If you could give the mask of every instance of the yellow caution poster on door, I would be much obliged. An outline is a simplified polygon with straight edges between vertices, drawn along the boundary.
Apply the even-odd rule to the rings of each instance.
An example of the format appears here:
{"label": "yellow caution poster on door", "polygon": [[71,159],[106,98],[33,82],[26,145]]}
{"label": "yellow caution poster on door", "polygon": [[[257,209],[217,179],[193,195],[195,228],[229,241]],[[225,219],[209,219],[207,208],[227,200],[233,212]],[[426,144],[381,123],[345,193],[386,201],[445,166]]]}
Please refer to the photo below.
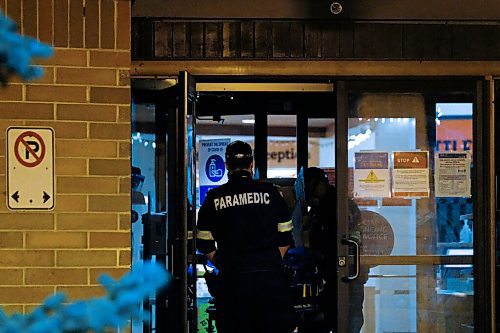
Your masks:
{"label": "yellow caution poster on door", "polygon": [[393,159],[393,180],[393,187],[392,189],[394,197],[429,197],[430,190],[429,179],[429,151],[401,151],[392,153]]}

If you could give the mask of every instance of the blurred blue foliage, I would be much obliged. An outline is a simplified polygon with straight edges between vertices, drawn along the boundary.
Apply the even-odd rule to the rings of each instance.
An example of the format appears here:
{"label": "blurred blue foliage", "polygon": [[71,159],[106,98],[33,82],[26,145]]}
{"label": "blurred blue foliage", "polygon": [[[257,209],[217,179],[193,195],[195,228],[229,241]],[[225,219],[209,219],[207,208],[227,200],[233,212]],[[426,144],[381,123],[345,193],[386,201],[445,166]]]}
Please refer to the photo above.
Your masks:
{"label": "blurred blue foliage", "polygon": [[14,314],[10,316],[6,315],[4,311],[0,309],[0,333],[59,333],[114,332],[119,327],[127,327],[130,320],[135,319],[142,320],[140,306],[145,298],[153,295],[155,291],[165,286],[168,281],[168,276],[164,268],[154,263],[147,262],[143,265],[134,266],[133,270],[123,276],[120,280],[116,281],[108,275],[102,275],[98,280],[107,291],[107,295],[101,298],[96,298],[68,303],[65,295],[59,293],[49,297],[38,307],[28,314]]}
{"label": "blurred blue foliage", "polygon": [[4,85],[12,74],[16,74],[25,80],[29,80],[37,78],[43,75],[43,69],[39,67],[31,65],[32,58],[46,58],[51,56],[53,52],[52,48],[48,45],[41,43],[36,39],[20,35],[16,30],[16,26],[14,22],[3,14],[0,9],[0,80]]}

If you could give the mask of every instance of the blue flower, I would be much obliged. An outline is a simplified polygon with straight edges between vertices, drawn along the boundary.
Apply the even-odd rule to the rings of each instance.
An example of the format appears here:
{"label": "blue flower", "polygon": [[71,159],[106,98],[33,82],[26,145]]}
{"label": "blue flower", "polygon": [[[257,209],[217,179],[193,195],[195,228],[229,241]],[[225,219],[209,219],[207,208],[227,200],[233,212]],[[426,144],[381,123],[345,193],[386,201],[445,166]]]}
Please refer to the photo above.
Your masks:
{"label": "blue flower", "polygon": [[49,57],[53,54],[53,50],[51,46],[41,43],[36,39],[20,35],[16,31],[16,26],[12,20],[5,16],[0,9],[0,80],[6,83],[9,75],[13,74],[17,74],[25,80],[31,80],[39,77],[43,75],[43,70],[39,67],[31,65],[32,58],[45,58]]}
{"label": "blue flower", "polygon": [[114,328],[127,326],[131,318],[140,319],[141,314],[140,307],[144,299],[167,283],[168,277],[165,269],[154,263],[146,263],[135,268],[117,281],[106,275],[101,276],[99,280],[108,293],[105,297],[77,301],[66,305],[66,297],[62,294],[57,294],[47,297],[44,303],[27,315],[15,314],[9,317],[0,308],[0,333],[51,333],[104,332],[108,332]]}

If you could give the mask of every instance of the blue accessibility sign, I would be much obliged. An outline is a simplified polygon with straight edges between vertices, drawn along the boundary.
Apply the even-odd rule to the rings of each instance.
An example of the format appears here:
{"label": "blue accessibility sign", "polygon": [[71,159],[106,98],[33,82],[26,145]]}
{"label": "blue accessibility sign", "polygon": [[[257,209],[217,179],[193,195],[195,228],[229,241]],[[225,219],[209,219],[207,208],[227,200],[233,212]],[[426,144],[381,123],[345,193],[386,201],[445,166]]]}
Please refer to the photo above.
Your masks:
{"label": "blue accessibility sign", "polygon": [[225,165],[223,160],[221,156],[219,155],[211,155],[207,160],[206,162],[205,169],[206,174],[209,180],[213,182],[218,182],[224,177],[225,171]]}

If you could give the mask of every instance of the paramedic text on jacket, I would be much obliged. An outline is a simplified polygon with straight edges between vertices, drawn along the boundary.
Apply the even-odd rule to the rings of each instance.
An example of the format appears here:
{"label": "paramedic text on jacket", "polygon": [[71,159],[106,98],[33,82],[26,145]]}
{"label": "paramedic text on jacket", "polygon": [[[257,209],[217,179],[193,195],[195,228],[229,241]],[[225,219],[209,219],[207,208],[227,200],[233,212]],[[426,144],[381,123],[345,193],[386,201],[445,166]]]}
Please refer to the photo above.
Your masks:
{"label": "paramedic text on jacket", "polygon": [[293,331],[293,311],[288,284],[282,270],[283,263],[282,258],[292,242],[292,224],[290,214],[284,200],[275,186],[271,184],[252,180],[253,155],[250,145],[240,141],[234,141],[226,147],[226,165],[229,172],[227,183],[209,191],[199,211],[197,227],[197,248],[213,262],[220,272],[220,281],[216,301],[218,328],[223,333],[245,332],[278,333],[288,333]]}

